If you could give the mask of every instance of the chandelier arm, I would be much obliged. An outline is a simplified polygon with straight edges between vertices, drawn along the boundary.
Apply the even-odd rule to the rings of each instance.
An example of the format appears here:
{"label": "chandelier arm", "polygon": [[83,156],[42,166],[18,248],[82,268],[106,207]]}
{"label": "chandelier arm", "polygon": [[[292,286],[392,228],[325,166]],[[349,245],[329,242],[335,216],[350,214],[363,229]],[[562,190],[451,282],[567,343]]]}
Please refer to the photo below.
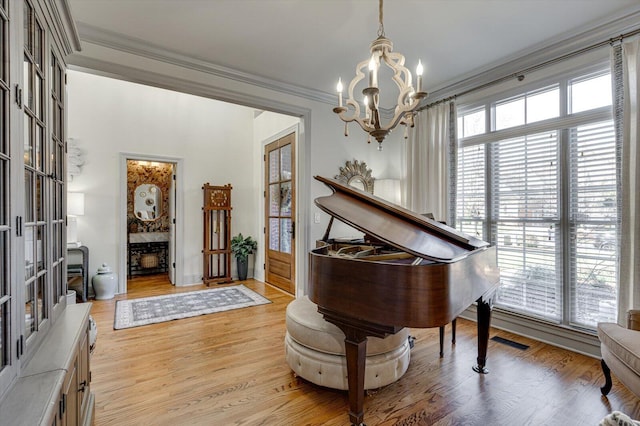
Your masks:
{"label": "chandelier arm", "polygon": [[365,120],[360,117],[357,117],[355,120],[365,132],[370,133],[375,130],[375,129],[368,124]]}
{"label": "chandelier arm", "polygon": [[360,115],[360,104],[352,99],[350,98],[345,101],[346,105],[351,105],[353,108],[353,113],[350,115],[346,115],[349,110],[348,108],[345,108],[337,114],[340,118],[340,119],[346,122],[350,122],[356,120]]}
{"label": "chandelier arm", "polygon": [[397,101],[396,109],[401,108],[406,111],[410,110],[409,106],[413,104],[415,100],[416,102],[415,92],[412,87],[407,87],[401,91],[398,96]]}
{"label": "chandelier arm", "polygon": [[407,68],[404,66],[405,62],[405,57],[401,54],[397,52],[390,51],[386,51],[383,56],[385,56],[385,61],[390,67],[395,68],[392,64],[393,63],[409,72]]}
{"label": "chandelier arm", "polygon": [[348,90],[349,99],[354,100],[353,91],[358,82],[365,78],[365,74],[362,71],[363,68],[368,68],[368,66],[370,59],[365,59],[357,64],[355,72],[355,77],[351,81],[349,85]]}
{"label": "chandelier arm", "polygon": [[[369,119],[360,117],[360,109],[359,104],[351,99],[349,99],[346,103],[353,106],[354,108],[353,114],[348,117],[346,113],[349,109],[345,109],[338,113],[339,118],[347,123],[355,121],[365,132],[370,133],[374,131],[379,129],[379,125],[374,126],[372,124],[376,119],[372,118]],[[372,115],[379,112],[376,110],[372,111]],[[379,121],[379,116],[377,114],[377,121]]]}
{"label": "chandelier arm", "polygon": [[416,107],[419,102],[416,98],[412,104],[404,107],[396,108],[394,115],[388,122],[385,126],[380,126],[381,130],[391,131],[393,128],[399,124],[405,124],[403,122],[406,114],[412,111]]}
{"label": "chandelier arm", "polygon": [[340,119],[346,122],[357,122],[360,126],[365,132],[370,133],[376,130],[389,130],[390,127],[380,125],[380,111],[376,109],[371,112],[371,118],[363,118],[358,114],[354,112],[354,114],[349,116],[345,115],[345,111],[338,113]]}
{"label": "chandelier arm", "polygon": [[394,74],[392,78],[401,91],[406,88],[412,88],[412,77],[411,73],[404,65],[405,58],[401,54],[394,52],[384,52],[382,57],[387,66],[393,70],[394,70]]}

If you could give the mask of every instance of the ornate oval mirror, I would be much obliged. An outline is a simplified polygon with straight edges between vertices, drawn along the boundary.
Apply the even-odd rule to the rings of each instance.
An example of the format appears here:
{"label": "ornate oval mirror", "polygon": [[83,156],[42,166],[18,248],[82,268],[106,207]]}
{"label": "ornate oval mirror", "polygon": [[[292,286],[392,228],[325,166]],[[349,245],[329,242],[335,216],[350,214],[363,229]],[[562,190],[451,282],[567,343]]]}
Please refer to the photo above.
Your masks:
{"label": "ornate oval mirror", "polygon": [[161,189],[157,186],[153,184],[141,184],[134,190],[134,213],[137,218],[143,221],[156,221],[161,215],[161,204],[162,198]]}
{"label": "ornate oval mirror", "polygon": [[374,178],[371,176],[372,170],[367,168],[366,162],[358,162],[358,160],[353,161],[347,161],[344,167],[340,167],[340,174],[335,176],[336,179],[353,187],[373,194],[374,182]]}

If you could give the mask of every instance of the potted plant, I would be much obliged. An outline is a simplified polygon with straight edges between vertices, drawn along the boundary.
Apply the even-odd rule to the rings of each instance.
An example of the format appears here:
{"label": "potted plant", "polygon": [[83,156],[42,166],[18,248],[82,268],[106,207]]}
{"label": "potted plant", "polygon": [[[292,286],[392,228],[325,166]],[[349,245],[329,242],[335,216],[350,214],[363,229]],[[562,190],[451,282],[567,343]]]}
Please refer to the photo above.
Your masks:
{"label": "potted plant", "polygon": [[257,250],[257,242],[249,235],[245,239],[241,233],[231,238],[231,250],[236,258],[238,275],[239,280],[246,280],[248,269],[248,257]]}

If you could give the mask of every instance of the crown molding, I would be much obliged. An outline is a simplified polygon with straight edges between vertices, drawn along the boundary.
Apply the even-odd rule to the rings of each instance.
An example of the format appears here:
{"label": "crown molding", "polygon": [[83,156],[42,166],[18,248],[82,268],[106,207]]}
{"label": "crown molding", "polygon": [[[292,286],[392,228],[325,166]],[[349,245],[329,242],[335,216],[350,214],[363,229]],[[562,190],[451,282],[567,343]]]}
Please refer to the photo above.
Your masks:
{"label": "crown molding", "polygon": [[325,92],[275,80],[215,64],[160,47],[136,38],[124,36],[120,34],[95,27],[78,21],[77,26],[81,40],[85,42],[178,66],[216,76],[300,97],[315,101],[326,103],[335,102],[335,95]]}
{"label": "crown molding", "polygon": [[68,55],[74,52],[81,50],[81,44],[76,25],[72,16],[68,0],[52,0],[47,2],[37,3],[36,6],[43,12],[45,19],[49,22],[51,33],[64,55]]}
{"label": "crown molding", "polygon": [[262,109],[284,114],[308,118],[311,111],[307,108],[286,103],[270,98],[260,97],[223,88],[166,75],[111,62],[77,55],[71,55],[68,60],[70,69],[122,80],[181,92],[198,96],[206,97],[228,103],[235,104],[257,109]]}
{"label": "crown molding", "polygon": [[[566,33],[483,67],[477,68],[465,74],[431,89],[429,97],[423,101],[423,106],[462,92],[473,89],[496,79],[508,77],[522,70],[601,42],[634,30],[640,28],[640,7],[634,6],[614,19],[585,31],[578,30]],[[81,22],[76,22],[78,33],[81,41],[120,51],[243,83],[331,105],[335,103],[335,94],[309,88],[303,87],[226,67],[166,49],[142,40],[92,26]],[[384,118],[393,115],[393,109],[381,111]]]}
{"label": "crown molding", "polygon": [[616,18],[603,24],[594,27],[586,31],[577,30],[570,33],[566,33],[505,58],[502,60],[477,69],[444,83],[438,87],[432,88],[429,98],[423,102],[429,104],[444,98],[473,89],[497,79],[509,77],[525,69],[611,39],[640,28],[640,6],[634,6]]}

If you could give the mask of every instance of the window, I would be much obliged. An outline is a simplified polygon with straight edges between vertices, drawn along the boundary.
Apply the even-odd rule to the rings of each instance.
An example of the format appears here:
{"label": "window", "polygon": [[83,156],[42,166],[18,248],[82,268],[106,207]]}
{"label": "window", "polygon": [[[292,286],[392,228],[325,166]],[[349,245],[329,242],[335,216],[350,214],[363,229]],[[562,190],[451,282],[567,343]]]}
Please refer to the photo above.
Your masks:
{"label": "window", "polygon": [[571,81],[569,86],[571,103],[570,101],[571,113],[577,113],[612,104],[611,81],[610,74],[605,75],[589,76],[585,78],[578,78]]}
{"label": "window", "polygon": [[[457,118],[459,139],[456,225],[460,230],[495,244],[502,277],[495,305],[504,309],[574,327],[594,330],[598,321],[614,321],[616,317],[617,210],[615,141],[611,110],[611,84],[609,72],[604,69],[595,73],[568,76],[552,84],[506,98],[497,97],[467,109],[462,104]],[[476,125],[480,112],[490,119],[487,131]]]}
{"label": "window", "polygon": [[519,96],[514,99],[505,100],[497,103],[494,108],[495,114],[495,130],[500,130],[535,122],[559,116],[559,89],[557,85]]}
{"label": "window", "polygon": [[464,134],[467,136],[471,136],[479,134],[485,133],[485,109],[480,109],[468,113],[458,119],[458,134]]}

